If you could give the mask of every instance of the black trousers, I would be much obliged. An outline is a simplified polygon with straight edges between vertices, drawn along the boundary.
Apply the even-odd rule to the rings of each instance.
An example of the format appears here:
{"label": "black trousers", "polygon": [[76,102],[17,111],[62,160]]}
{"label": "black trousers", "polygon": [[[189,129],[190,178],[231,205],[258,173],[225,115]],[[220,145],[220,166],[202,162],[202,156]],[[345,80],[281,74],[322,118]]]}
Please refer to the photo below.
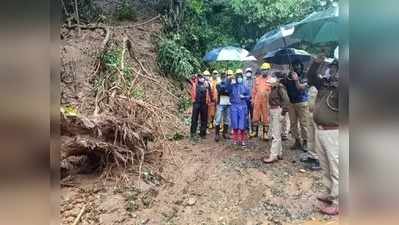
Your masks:
{"label": "black trousers", "polygon": [[198,125],[198,120],[200,117],[200,136],[206,136],[206,132],[208,120],[208,107],[206,103],[199,103],[197,102],[193,104],[192,114],[191,125],[191,133],[192,137],[196,133]]}

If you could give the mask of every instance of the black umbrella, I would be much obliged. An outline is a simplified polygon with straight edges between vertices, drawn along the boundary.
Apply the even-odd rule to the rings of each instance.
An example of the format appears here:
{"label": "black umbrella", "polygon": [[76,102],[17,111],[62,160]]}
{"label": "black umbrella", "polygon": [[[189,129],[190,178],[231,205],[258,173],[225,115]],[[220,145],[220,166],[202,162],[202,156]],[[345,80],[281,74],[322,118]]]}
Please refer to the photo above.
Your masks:
{"label": "black umbrella", "polygon": [[267,53],[263,58],[265,61],[274,64],[282,65],[287,64],[291,64],[295,62],[299,62],[304,63],[310,61],[311,57],[312,57],[311,54],[303,50],[299,50],[294,48],[281,48],[274,51]]}

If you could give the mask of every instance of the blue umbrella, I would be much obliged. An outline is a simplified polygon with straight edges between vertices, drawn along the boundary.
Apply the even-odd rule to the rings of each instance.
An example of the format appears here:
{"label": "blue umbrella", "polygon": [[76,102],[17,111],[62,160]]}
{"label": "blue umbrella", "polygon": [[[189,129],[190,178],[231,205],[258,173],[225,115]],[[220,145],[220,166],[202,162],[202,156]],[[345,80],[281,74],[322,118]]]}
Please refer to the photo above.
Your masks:
{"label": "blue umbrella", "polygon": [[251,52],[253,54],[257,57],[260,57],[268,52],[273,51],[279,48],[287,47],[296,43],[300,41],[299,39],[295,39],[290,36],[294,33],[295,26],[297,23],[295,22],[290,24],[285,25],[273,30],[266,33],[259,39]]}
{"label": "blue umbrella", "polygon": [[208,52],[203,58],[204,62],[223,61],[249,61],[253,60],[253,57],[250,57],[249,52],[246,50],[241,48],[230,46],[226,46],[228,47],[223,47],[214,49]]}
{"label": "blue umbrella", "polygon": [[303,50],[299,50],[294,48],[281,48],[274,51],[267,53],[263,58],[265,61],[274,64],[284,65],[285,64],[291,64],[298,61],[302,63],[309,61],[311,58],[311,54]]}

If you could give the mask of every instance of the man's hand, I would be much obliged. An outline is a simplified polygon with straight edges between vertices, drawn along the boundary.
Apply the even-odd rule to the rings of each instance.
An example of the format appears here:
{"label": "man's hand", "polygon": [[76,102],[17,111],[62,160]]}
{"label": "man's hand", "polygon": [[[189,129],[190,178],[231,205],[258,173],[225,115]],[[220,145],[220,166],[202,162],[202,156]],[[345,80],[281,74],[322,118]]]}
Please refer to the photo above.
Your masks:
{"label": "man's hand", "polygon": [[319,54],[314,60],[315,62],[320,63],[324,62],[325,58],[326,58],[324,54]]}
{"label": "man's hand", "polygon": [[298,74],[295,72],[291,72],[292,75],[292,79],[295,81],[299,80]]}

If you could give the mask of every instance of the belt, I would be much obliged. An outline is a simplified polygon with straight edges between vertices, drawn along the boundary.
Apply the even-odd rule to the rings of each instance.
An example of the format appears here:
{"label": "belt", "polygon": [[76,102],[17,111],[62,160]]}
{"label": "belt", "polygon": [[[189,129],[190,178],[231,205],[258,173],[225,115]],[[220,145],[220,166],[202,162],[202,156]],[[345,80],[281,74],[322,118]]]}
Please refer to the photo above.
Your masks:
{"label": "belt", "polygon": [[270,106],[271,109],[275,109],[282,108],[280,106]]}
{"label": "belt", "polygon": [[333,125],[327,125],[329,126],[323,125],[318,125],[318,128],[322,130],[334,130],[339,129],[339,126]]}

